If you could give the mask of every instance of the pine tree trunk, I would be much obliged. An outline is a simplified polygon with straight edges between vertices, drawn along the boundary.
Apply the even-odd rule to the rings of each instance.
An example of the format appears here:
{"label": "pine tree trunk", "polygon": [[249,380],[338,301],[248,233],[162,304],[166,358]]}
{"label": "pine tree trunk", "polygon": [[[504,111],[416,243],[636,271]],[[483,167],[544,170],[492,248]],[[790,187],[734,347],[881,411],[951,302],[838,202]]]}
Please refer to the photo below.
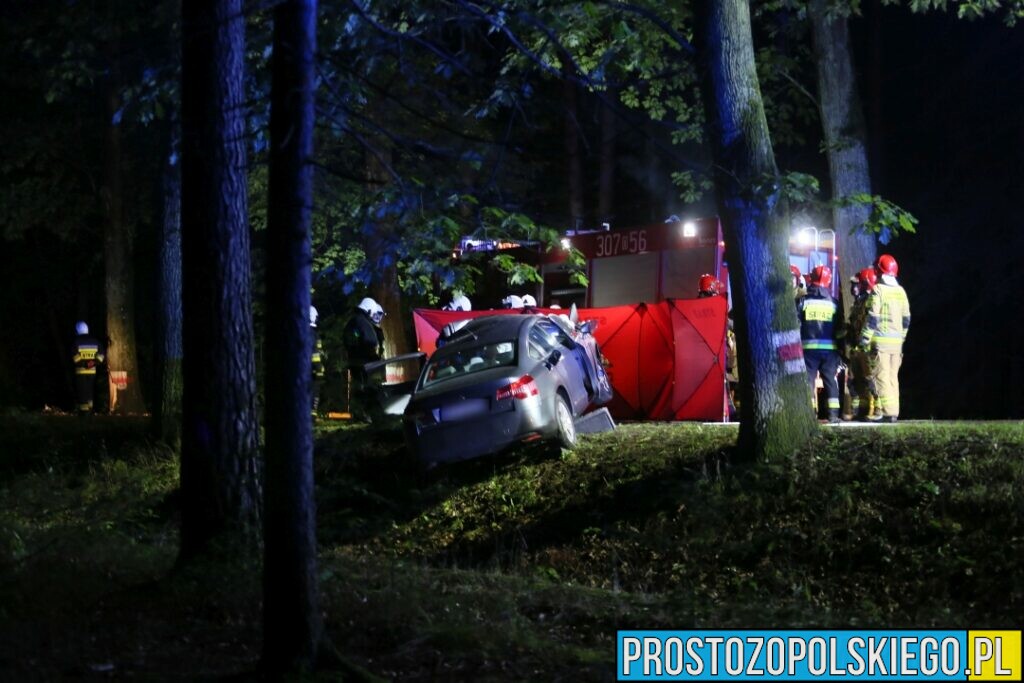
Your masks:
{"label": "pine tree trunk", "polygon": [[159,272],[158,303],[158,361],[160,380],[160,391],[155,401],[154,432],[158,438],[173,446],[180,444],[182,383],[182,348],[181,325],[182,308],[181,219],[181,168],[178,159],[178,125],[172,124],[168,156],[163,171],[162,183],[164,208],[158,247]]}
{"label": "pine tree trunk", "polygon": [[[818,77],[819,106],[831,177],[833,199],[871,191],[871,186],[867,154],[866,128],[853,65],[847,19],[839,14],[828,15],[829,0],[811,0],[808,6]],[[833,220],[839,246],[840,258],[837,276],[843,281],[874,262],[877,253],[874,235],[861,229],[870,214],[870,207],[862,205],[833,208]],[[848,296],[843,296],[844,310],[847,316],[852,302]]]}
{"label": "pine tree trunk", "polygon": [[[728,250],[736,313],[736,331],[739,351],[741,416],[738,450],[741,459],[773,460],[791,455],[813,435],[817,424],[812,413],[786,254],[787,226],[781,219],[782,209],[770,181],[778,175],[756,74],[748,0],[698,0],[696,29],[703,72],[702,87],[715,162],[718,204]],[[767,178],[769,187],[762,189]]]}
{"label": "pine tree trunk", "polygon": [[250,243],[246,191],[244,59],[244,17],[241,0],[183,0],[182,107],[183,414],[181,468],[182,511],[181,558],[228,545],[234,550],[253,551],[256,545],[260,500],[258,461],[258,431],[251,303]]}
{"label": "pine tree trunk", "polygon": [[565,110],[564,132],[569,196],[570,228],[575,229],[583,228],[585,219],[584,198],[584,177],[580,143],[580,128],[578,120],[578,100],[575,76],[576,72],[570,57],[566,54],[563,58],[563,99]]}
{"label": "pine tree trunk", "polygon": [[107,84],[107,111],[105,175],[104,191],[107,216],[104,237],[107,356],[108,377],[113,379],[120,371],[126,374],[127,386],[119,391],[110,382],[110,411],[122,414],[142,414],[145,410],[138,374],[135,335],[133,235],[125,219],[122,167],[121,114],[119,44],[116,34],[109,47],[110,74]]}
{"label": "pine tree trunk", "polygon": [[611,223],[613,219],[615,192],[615,174],[616,152],[617,120],[612,104],[616,99],[615,91],[609,90],[605,92],[606,101],[601,101],[601,140],[599,177],[598,218],[599,223]]}
{"label": "pine tree trunk", "polygon": [[264,499],[264,622],[263,663],[268,672],[305,671],[313,667],[321,630],[317,578],[316,516],[314,499],[311,360],[312,346],[309,318],[312,253],[310,233],[312,202],[313,107],[316,0],[287,0],[274,9],[267,251],[265,468]]}

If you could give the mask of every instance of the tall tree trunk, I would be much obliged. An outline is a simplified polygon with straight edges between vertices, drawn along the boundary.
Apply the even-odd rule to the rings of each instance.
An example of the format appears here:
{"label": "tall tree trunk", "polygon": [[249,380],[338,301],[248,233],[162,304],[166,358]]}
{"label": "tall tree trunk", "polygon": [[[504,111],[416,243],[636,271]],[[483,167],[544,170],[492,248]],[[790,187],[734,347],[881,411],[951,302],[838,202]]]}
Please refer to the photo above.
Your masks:
{"label": "tall tree trunk", "polygon": [[[818,77],[819,106],[830,171],[833,199],[871,191],[865,124],[852,58],[847,18],[837,13],[829,14],[829,0],[811,0],[808,6]],[[833,221],[839,247],[839,276],[844,280],[875,261],[876,254],[875,236],[862,229],[870,214],[870,207],[861,204],[833,208]],[[848,314],[852,302],[848,296],[843,296],[844,310]]]}
{"label": "tall tree trunk", "polygon": [[172,122],[168,153],[162,177],[163,211],[158,249],[159,272],[158,301],[158,363],[161,389],[155,399],[154,430],[157,437],[172,445],[180,443],[182,385],[182,274],[181,251],[181,168],[178,157],[180,131],[176,122]]}
{"label": "tall tree trunk", "polygon": [[569,196],[570,229],[578,229],[584,227],[585,214],[584,201],[584,177],[580,143],[581,132],[578,119],[578,102],[575,66],[570,56],[563,54],[563,99],[565,111],[564,130]]}
{"label": "tall tree trunk", "polygon": [[182,511],[181,555],[183,560],[223,542],[253,551],[259,514],[258,432],[250,282],[251,272],[245,167],[244,17],[241,0],[183,0],[182,103],[183,413],[181,467]]}
{"label": "tall tree trunk", "polygon": [[742,459],[771,460],[791,455],[815,433],[817,423],[812,413],[786,254],[787,230],[773,182],[778,175],[757,79],[747,0],[698,0],[696,29],[703,72],[702,87],[715,162],[718,205],[730,257],[730,274],[735,292],[736,328],[741,373],[740,392],[742,410],[738,450]]}
{"label": "tall tree trunk", "polygon": [[107,355],[108,376],[113,379],[120,371],[126,374],[127,386],[118,391],[112,381],[110,385],[110,410],[122,414],[143,413],[145,409],[138,374],[135,335],[133,234],[124,217],[121,130],[122,103],[120,94],[121,78],[119,43],[115,33],[109,47],[110,74],[107,83],[106,99],[107,103],[106,147],[104,195],[107,215],[104,236]]}
{"label": "tall tree trunk", "polygon": [[[371,295],[381,306],[386,314],[380,324],[385,336],[384,358],[408,353],[411,349],[403,320],[402,297],[395,260],[393,244],[394,238],[394,220],[389,209],[380,211],[374,211],[376,224],[373,233],[367,240],[367,255],[370,262],[375,264],[379,275],[371,285]],[[391,183],[391,176],[387,167],[391,162],[391,152],[382,144],[375,154],[368,152],[365,157],[367,175],[371,191],[377,191]],[[389,367],[386,372],[392,373],[386,379],[394,382],[405,380],[406,367]]]}
{"label": "tall tree trunk", "polygon": [[616,114],[612,105],[617,99],[615,91],[609,90],[604,93],[605,100],[601,101],[601,138],[598,201],[597,213],[599,223],[611,223],[613,218],[615,193],[615,176],[617,124]]}
{"label": "tall tree trunk", "polygon": [[265,390],[266,395],[264,513],[264,604],[263,665],[271,672],[308,670],[313,666],[321,631],[317,579],[313,455],[311,354],[312,346],[309,318],[312,251],[310,233],[312,201],[313,106],[316,0],[288,0],[274,9],[271,106],[266,299],[267,304]]}

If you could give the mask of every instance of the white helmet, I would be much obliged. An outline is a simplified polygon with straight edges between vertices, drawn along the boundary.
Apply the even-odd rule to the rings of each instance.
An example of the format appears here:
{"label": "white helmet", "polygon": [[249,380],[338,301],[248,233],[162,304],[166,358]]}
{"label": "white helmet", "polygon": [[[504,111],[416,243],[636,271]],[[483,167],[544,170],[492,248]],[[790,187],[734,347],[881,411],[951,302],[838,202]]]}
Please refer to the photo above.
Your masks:
{"label": "white helmet", "polygon": [[470,299],[464,295],[456,296],[449,303],[444,306],[442,310],[453,311],[471,311],[472,309]]}
{"label": "white helmet", "polygon": [[537,307],[537,303],[536,298],[529,294],[522,295],[522,302],[524,307]]}
{"label": "white helmet", "polygon": [[310,326],[314,328],[317,326],[318,312],[315,306],[311,305],[309,309],[309,314]]}
{"label": "white helmet", "polygon": [[358,308],[364,311],[371,319],[375,324],[379,324],[384,316],[384,310],[372,297],[366,297],[359,303]]}
{"label": "white helmet", "polygon": [[75,326],[76,334],[81,335],[85,335],[89,334],[89,329],[87,323],[83,321],[78,321]]}
{"label": "white helmet", "polygon": [[517,295],[512,294],[502,300],[503,309],[519,309],[524,308],[523,299]]}

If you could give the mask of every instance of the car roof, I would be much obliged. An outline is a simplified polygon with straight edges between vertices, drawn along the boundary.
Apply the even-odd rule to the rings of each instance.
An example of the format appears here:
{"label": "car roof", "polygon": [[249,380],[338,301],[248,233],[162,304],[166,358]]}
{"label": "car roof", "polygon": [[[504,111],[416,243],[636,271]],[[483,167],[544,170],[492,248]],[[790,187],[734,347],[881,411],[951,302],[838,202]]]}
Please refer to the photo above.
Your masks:
{"label": "car roof", "polygon": [[461,348],[476,346],[481,344],[518,339],[523,327],[544,316],[529,314],[499,314],[475,318],[471,320],[454,334],[449,342],[437,351],[457,350]]}

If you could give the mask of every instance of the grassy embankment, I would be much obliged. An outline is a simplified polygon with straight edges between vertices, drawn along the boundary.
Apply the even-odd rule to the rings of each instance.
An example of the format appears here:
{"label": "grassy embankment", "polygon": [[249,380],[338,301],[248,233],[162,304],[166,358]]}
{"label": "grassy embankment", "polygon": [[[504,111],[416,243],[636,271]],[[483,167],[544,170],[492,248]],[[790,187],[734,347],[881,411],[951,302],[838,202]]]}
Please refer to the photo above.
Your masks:
{"label": "grassy embankment", "polygon": [[[322,584],[328,636],[350,660],[386,678],[527,678],[612,679],[614,630],[628,627],[797,626],[1012,626],[1024,611],[1024,425],[968,424],[825,431],[815,444],[785,466],[727,467],[734,430],[686,425],[628,425],[613,433],[590,438],[573,454],[533,447],[505,457],[449,468],[423,480],[408,464],[397,434],[358,427],[323,428],[317,447]],[[177,544],[176,463],[172,453],[146,440],[143,423],[109,419],[21,417],[0,420],[0,674],[51,676],[212,676],[252,671],[259,653],[259,579],[256,567],[197,566],[171,572]]]}

